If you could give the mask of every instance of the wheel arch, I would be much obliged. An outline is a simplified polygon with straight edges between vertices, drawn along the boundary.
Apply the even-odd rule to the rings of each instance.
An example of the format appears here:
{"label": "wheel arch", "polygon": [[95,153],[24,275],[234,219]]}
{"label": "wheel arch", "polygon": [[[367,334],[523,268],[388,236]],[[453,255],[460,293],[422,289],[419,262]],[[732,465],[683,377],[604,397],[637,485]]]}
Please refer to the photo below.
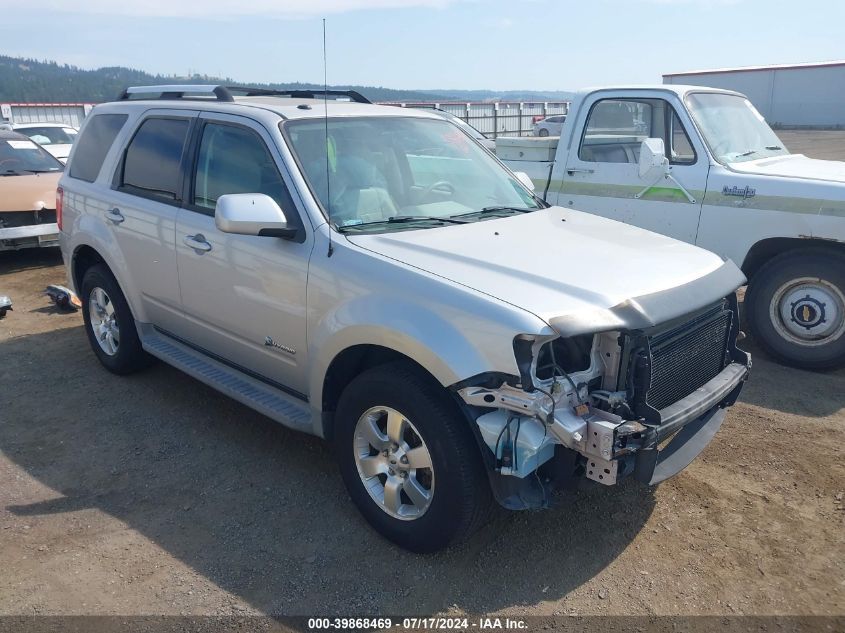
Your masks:
{"label": "wheel arch", "polygon": [[353,379],[365,371],[379,366],[396,362],[405,362],[435,381],[439,382],[435,375],[425,367],[407,354],[382,345],[365,343],[353,345],[344,349],[333,358],[324,374],[320,402],[322,417],[322,436],[331,441],[334,429],[334,416],[340,396]]}
{"label": "wheel arch", "polygon": [[779,256],[792,251],[801,250],[831,251],[845,254],[845,242],[829,239],[794,237],[796,238],[776,237],[761,240],[755,243],[749,250],[740,268],[749,280],[769,261]]}
{"label": "wheel arch", "polygon": [[83,244],[76,247],[72,253],[71,262],[71,277],[75,288],[77,292],[81,292],[82,280],[87,270],[96,264],[103,263],[108,267],[108,264],[98,250],[87,244]]}

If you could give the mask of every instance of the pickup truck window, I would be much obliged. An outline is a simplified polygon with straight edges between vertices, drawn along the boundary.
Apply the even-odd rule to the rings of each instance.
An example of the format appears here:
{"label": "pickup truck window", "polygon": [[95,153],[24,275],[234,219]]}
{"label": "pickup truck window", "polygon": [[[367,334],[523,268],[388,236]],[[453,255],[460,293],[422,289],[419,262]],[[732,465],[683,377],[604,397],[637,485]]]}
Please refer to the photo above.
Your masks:
{"label": "pickup truck window", "polygon": [[[496,213],[479,214],[471,219],[478,220],[539,208],[539,204],[527,190],[464,132],[446,121],[411,117],[350,117],[325,120],[315,119],[283,122],[282,128],[311,189],[327,216],[341,230],[366,231],[368,226],[377,231],[423,228],[454,222],[453,217],[476,213],[496,207]],[[390,221],[413,217],[419,221]]]}
{"label": "pickup truck window", "polygon": [[660,138],[664,140],[668,159],[674,164],[693,164],[697,159],[689,137],[675,111],[667,101],[660,99],[606,99],[595,102],[590,111],[579,151],[580,160],[591,162],[620,163],[638,163],[641,142],[647,138]]}
{"label": "pickup truck window", "polygon": [[85,132],[77,142],[74,155],[74,159],[70,167],[69,176],[78,179],[93,183],[98,176],[104,160],[116,137],[129,117],[125,114],[94,114],[85,127]]}
{"label": "pickup truck window", "polygon": [[187,119],[158,117],[152,117],[145,120],[138,129],[126,150],[123,168],[122,189],[129,193],[162,201],[171,202],[178,200],[181,186],[181,160],[190,123]]}
{"label": "pickup truck window", "polygon": [[273,198],[285,212],[291,222],[297,217],[291,197],[279,171],[265,144],[258,134],[252,130],[239,126],[227,124],[207,123],[203,129],[200,143],[191,204],[204,209],[213,210],[219,197],[224,194],[241,193],[263,193]]}
{"label": "pickup truck window", "polygon": [[790,153],[784,147],[781,141],[750,102],[744,96],[718,93],[691,93],[685,100],[693,117],[716,160],[722,163],[742,162]]}

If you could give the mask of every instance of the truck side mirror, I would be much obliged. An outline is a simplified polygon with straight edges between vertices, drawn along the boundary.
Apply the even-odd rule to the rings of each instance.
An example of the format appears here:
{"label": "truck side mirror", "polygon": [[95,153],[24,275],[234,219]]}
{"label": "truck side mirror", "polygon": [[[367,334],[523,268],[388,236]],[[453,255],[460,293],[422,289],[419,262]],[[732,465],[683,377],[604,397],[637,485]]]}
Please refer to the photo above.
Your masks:
{"label": "truck side mirror", "polygon": [[530,177],[526,172],[518,171],[514,173],[518,181],[532,192],[536,189],[534,183]]}
{"label": "truck side mirror", "polygon": [[285,214],[273,198],[261,193],[241,193],[239,194],[224,194],[218,198],[215,209],[215,225],[221,231],[227,233],[247,235],[289,238],[295,237],[297,229],[289,226]]}
{"label": "truck side mirror", "polygon": [[669,163],[665,153],[665,147],[663,139],[657,138],[647,138],[641,144],[639,160],[639,174],[640,178],[644,179],[651,175],[657,175],[656,171],[666,173],[668,170]]}

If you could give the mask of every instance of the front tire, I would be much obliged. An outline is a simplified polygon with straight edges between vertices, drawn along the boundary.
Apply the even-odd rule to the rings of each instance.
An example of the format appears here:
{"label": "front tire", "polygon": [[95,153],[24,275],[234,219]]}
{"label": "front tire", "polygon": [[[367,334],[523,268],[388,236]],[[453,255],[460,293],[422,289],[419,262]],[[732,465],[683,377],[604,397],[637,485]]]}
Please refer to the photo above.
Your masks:
{"label": "front tire", "polygon": [[338,404],[333,442],[342,477],[353,502],[375,530],[403,548],[422,553],[435,551],[466,538],[486,521],[492,502],[492,495],[478,448],[467,421],[441,385],[409,363],[397,362],[367,370],[352,381],[344,391]]}
{"label": "front tire", "polygon": [[113,373],[121,375],[133,373],[148,366],[153,360],[142,348],[130,308],[116,280],[109,269],[104,264],[96,264],[85,272],[81,285],[81,295],[84,326],[92,349],[104,367]]}
{"label": "front tire", "polygon": [[547,129],[543,128],[541,128],[538,133],[538,136],[543,137],[547,137],[549,136],[549,132]]}
{"label": "front tire", "polygon": [[810,370],[829,370],[845,366],[845,255],[837,252],[804,250],[787,252],[768,261],[754,276],[749,285],[745,300],[749,327],[759,345],[770,355],[784,364]]}

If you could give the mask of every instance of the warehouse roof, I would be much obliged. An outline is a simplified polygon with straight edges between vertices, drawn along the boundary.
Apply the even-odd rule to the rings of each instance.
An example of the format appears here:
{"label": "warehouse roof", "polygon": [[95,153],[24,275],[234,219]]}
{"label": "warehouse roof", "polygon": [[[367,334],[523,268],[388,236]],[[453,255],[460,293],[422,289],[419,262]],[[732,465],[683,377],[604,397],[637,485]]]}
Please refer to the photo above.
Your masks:
{"label": "warehouse roof", "polygon": [[721,68],[705,70],[684,71],[669,73],[664,73],[662,77],[679,76],[702,75],[708,74],[748,72],[772,70],[784,70],[825,67],[838,66],[845,66],[845,60],[831,60],[833,61],[813,62],[790,64],[754,66],[726,68]]}

